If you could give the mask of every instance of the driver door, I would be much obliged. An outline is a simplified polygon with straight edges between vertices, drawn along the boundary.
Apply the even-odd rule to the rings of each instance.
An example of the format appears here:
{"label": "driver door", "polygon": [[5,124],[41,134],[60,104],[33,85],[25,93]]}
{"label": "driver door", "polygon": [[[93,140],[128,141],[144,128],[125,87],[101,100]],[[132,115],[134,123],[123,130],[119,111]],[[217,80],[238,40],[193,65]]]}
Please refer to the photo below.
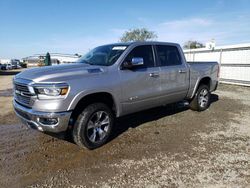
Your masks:
{"label": "driver door", "polygon": [[159,75],[160,71],[159,67],[156,67],[156,64],[154,55],[152,45],[141,45],[143,46],[138,46],[133,49],[126,58],[124,62],[132,61],[132,58],[143,58],[143,65],[137,66],[133,68],[129,69],[122,69],[120,72],[122,95],[122,104],[123,114],[126,114],[146,109],[159,105],[160,101],[157,99],[160,94],[161,88],[160,83],[160,79]]}

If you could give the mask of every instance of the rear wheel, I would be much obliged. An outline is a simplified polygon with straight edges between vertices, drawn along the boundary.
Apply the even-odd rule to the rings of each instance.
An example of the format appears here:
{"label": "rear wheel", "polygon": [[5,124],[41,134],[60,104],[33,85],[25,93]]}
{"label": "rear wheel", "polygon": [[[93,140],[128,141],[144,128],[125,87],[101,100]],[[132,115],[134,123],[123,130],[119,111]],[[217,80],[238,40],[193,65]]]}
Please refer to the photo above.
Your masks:
{"label": "rear wheel", "polygon": [[211,94],[209,90],[209,87],[206,85],[200,85],[194,97],[191,101],[190,103],[190,107],[192,110],[199,111],[203,111],[207,109],[209,107],[210,103],[210,98]]}
{"label": "rear wheel", "polygon": [[81,147],[86,147],[89,149],[94,149],[99,147],[105,144],[110,136],[111,132],[114,122],[114,117],[112,112],[108,106],[102,103],[94,103],[86,107],[78,117],[73,129],[73,138],[75,142],[75,143]]}

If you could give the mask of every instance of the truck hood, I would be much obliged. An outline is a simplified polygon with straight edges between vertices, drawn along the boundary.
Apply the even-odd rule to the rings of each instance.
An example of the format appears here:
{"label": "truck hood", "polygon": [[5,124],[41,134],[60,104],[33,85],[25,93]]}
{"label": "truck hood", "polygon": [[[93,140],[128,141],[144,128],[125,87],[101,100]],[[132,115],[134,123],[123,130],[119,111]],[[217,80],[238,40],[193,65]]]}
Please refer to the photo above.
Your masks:
{"label": "truck hood", "polygon": [[74,76],[80,76],[94,74],[99,74],[105,72],[106,69],[107,71],[107,68],[102,66],[96,66],[80,63],[75,63],[73,64],[59,65],[33,68],[26,70],[16,75],[16,79],[20,78],[34,81],[35,82],[59,81],[58,80],[64,81],[65,79],[66,78]]}

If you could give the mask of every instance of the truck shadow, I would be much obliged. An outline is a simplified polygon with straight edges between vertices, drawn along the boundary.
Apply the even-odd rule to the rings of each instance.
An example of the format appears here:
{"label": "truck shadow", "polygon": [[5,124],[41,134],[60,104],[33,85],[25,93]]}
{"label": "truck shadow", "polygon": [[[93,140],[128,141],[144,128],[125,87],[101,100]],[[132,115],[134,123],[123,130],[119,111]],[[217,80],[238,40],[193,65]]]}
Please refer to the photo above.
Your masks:
{"label": "truck shadow", "polygon": [[15,75],[21,72],[23,70],[16,70],[12,71],[6,70],[7,71],[3,70],[0,70],[0,76],[10,76]]}
{"label": "truck shadow", "polygon": [[[143,111],[131,114],[117,119],[114,127],[113,132],[108,142],[111,141],[128,130],[130,128],[135,128],[147,122],[155,121],[156,120],[178,113],[189,110],[189,106],[184,104],[184,100],[180,102],[171,104],[160,107],[158,107]],[[72,138],[72,134],[68,133],[59,134],[47,133],[45,134],[47,134],[54,137],[65,140],[69,142],[74,143]],[[211,105],[215,102],[219,100],[219,96],[215,94],[211,94]]]}
{"label": "truck shadow", "polygon": [[[125,132],[130,128],[135,128],[145,123],[153,121],[178,113],[189,110],[189,106],[184,104],[184,102],[178,102],[180,103],[175,103],[160,107],[154,108],[136,113],[122,117],[117,119],[113,132],[112,136],[110,137],[110,141],[114,139]],[[219,100],[219,96],[215,94],[211,94],[211,105],[215,102]]]}

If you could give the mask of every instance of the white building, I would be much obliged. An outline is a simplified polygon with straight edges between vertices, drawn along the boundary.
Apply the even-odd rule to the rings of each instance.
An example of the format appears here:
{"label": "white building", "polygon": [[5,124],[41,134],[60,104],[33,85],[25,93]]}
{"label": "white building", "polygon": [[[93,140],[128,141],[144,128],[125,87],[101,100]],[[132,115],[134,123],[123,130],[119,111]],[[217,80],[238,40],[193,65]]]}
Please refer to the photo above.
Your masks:
{"label": "white building", "polygon": [[210,49],[207,48],[193,49],[184,50],[185,58],[186,56],[187,61],[215,61],[219,62],[221,66],[220,73],[220,81],[223,82],[250,86],[250,43],[245,43],[247,44],[241,44],[224,46],[220,46],[214,47]]}
{"label": "white building", "polygon": [[3,64],[7,64],[11,62],[11,60],[9,59],[0,59],[0,63]]}
{"label": "white building", "polygon": [[[68,54],[54,53],[50,53],[50,57],[52,62],[52,65],[61,64],[69,63],[73,63],[77,61],[80,57],[79,55],[75,54]],[[27,66],[38,66],[38,63],[44,60],[46,56],[46,54],[35,54],[35,55],[27,57],[22,59],[24,61],[29,65]]]}

